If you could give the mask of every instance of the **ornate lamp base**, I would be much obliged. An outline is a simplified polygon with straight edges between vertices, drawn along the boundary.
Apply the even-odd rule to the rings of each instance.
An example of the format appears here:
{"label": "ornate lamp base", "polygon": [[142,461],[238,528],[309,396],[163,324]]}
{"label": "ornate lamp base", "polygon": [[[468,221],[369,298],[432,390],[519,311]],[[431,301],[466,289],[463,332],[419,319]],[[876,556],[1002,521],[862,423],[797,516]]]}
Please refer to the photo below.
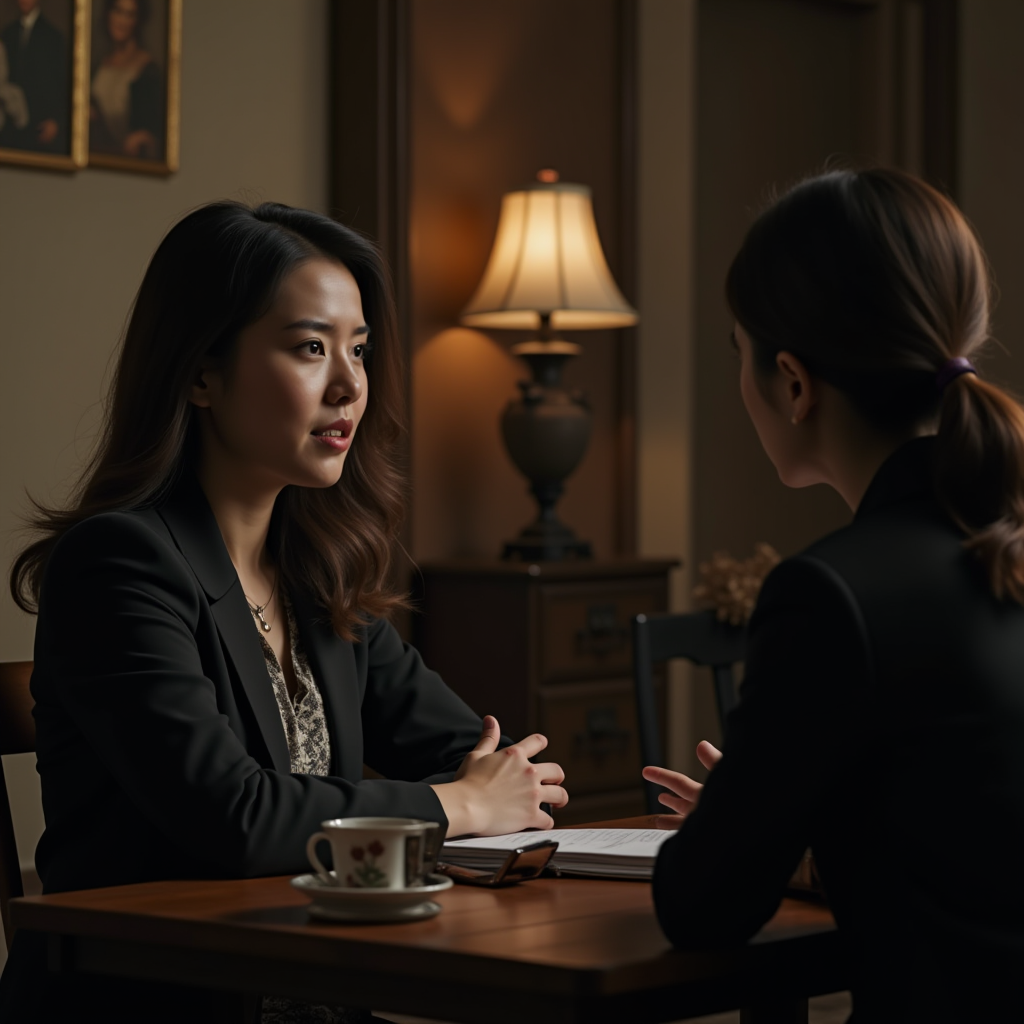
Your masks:
{"label": "ornate lamp base", "polygon": [[554,507],[563,490],[562,483],[547,483],[530,487],[540,506],[538,518],[522,530],[517,539],[505,543],[502,556],[506,560],[533,561],[553,561],[569,559],[588,559],[592,557],[591,543],[577,538],[573,530],[556,517]]}
{"label": "ornate lamp base", "polygon": [[591,544],[578,539],[572,530],[557,518],[554,509],[564,489],[563,481],[579,464],[586,450],[591,430],[591,412],[581,392],[567,393],[561,384],[561,365],[580,351],[579,346],[557,339],[543,339],[519,344],[512,350],[527,362],[533,374],[533,380],[520,382],[521,398],[510,402],[502,418],[503,436],[512,461],[531,482],[530,490],[539,505],[538,517],[514,539],[504,545],[503,558],[537,561],[592,557]]}

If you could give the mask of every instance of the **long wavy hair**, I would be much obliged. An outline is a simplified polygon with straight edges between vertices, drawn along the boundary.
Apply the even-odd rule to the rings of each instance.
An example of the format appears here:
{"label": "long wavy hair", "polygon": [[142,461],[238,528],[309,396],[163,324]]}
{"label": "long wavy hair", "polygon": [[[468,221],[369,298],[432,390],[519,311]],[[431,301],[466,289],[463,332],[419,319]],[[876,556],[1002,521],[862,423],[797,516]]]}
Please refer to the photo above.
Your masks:
{"label": "long wavy hair", "polygon": [[405,601],[390,583],[393,554],[406,503],[399,448],[404,431],[403,375],[392,286],[384,262],[373,244],[353,231],[317,213],[267,202],[254,208],[225,200],[200,207],[177,223],[158,246],[142,281],[125,331],[98,444],[64,508],[50,508],[36,502],[29,524],[41,535],[16,557],[10,576],[11,595],[22,609],[35,614],[48,558],[59,538],[79,522],[103,512],[144,509],[159,504],[182,476],[196,467],[201,436],[189,392],[202,366],[229,360],[240,332],[267,312],[284,277],[310,258],[326,258],[343,264],[356,279],[373,347],[367,362],[368,403],[339,482],[323,489],[286,486],[276,502],[269,543],[284,585],[304,588],[329,612],[335,632],[350,641],[368,616],[383,616]]}
{"label": "long wavy hair", "polygon": [[1008,393],[977,375],[964,373],[938,393],[936,373],[952,357],[978,358],[990,340],[990,280],[987,261],[976,235],[953,202],[923,181],[896,170],[856,171],[836,171],[803,181],[766,210],[752,226],[729,271],[725,290],[732,313],[751,338],[756,369],[762,380],[775,372],[776,355],[785,349],[803,361],[810,372],[842,391],[873,427],[893,436],[936,425],[935,493],[983,563],[994,595],[1024,604],[1024,410]]}

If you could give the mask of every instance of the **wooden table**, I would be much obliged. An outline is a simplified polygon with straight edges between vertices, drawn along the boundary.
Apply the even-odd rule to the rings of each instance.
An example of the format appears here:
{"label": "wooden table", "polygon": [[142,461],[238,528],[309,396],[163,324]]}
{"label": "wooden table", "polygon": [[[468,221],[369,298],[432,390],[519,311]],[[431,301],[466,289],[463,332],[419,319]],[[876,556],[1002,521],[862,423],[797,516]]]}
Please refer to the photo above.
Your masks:
{"label": "wooden table", "polygon": [[[240,992],[259,992],[472,1023],[665,1021],[743,1007],[743,1022],[806,1020],[806,997],[847,988],[833,919],[825,907],[786,899],[773,919],[749,945],[722,951],[681,952],[671,949],[656,923],[648,884],[586,879],[543,879],[500,891],[457,886],[437,897],[444,911],[433,920],[395,925],[336,925],[308,917],[306,898],[283,877],[248,880],[161,882],[19,899],[11,903],[14,926],[51,934],[54,967],[62,969],[177,982]],[[655,819],[638,819],[630,825],[655,825]]]}

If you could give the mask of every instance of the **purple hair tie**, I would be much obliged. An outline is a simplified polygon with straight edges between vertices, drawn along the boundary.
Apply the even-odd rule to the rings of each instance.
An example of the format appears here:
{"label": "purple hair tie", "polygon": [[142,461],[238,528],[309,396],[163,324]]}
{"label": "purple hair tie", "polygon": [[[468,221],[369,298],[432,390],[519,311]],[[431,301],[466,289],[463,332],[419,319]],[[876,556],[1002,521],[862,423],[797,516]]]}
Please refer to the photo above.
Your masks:
{"label": "purple hair tie", "polygon": [[961,375],[966,373],[977,374],[977,370],[968,358],[962,357],[956,357],[950,359],[940,367],[936,375],[936,388],[941,395],[949,383]]}

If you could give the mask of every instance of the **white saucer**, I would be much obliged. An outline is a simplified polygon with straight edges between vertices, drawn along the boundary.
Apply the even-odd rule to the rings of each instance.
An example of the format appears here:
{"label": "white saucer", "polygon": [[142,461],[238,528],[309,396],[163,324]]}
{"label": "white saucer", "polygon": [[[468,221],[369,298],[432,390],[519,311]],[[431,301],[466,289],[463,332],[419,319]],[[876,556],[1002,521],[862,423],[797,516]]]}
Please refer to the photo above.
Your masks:
{"label": "white saucer", "polygon": [[427,884],[399,889],[340,887],[326,884],[314,873],[293,878],[291,884],[310,898],[312,902],[308,912],[313,916],[327,920],[350,922],[391,922],[421,920],[435,916],[443,908],[429,898],[452,887],[452,878],[436,874],[427,875]]}

